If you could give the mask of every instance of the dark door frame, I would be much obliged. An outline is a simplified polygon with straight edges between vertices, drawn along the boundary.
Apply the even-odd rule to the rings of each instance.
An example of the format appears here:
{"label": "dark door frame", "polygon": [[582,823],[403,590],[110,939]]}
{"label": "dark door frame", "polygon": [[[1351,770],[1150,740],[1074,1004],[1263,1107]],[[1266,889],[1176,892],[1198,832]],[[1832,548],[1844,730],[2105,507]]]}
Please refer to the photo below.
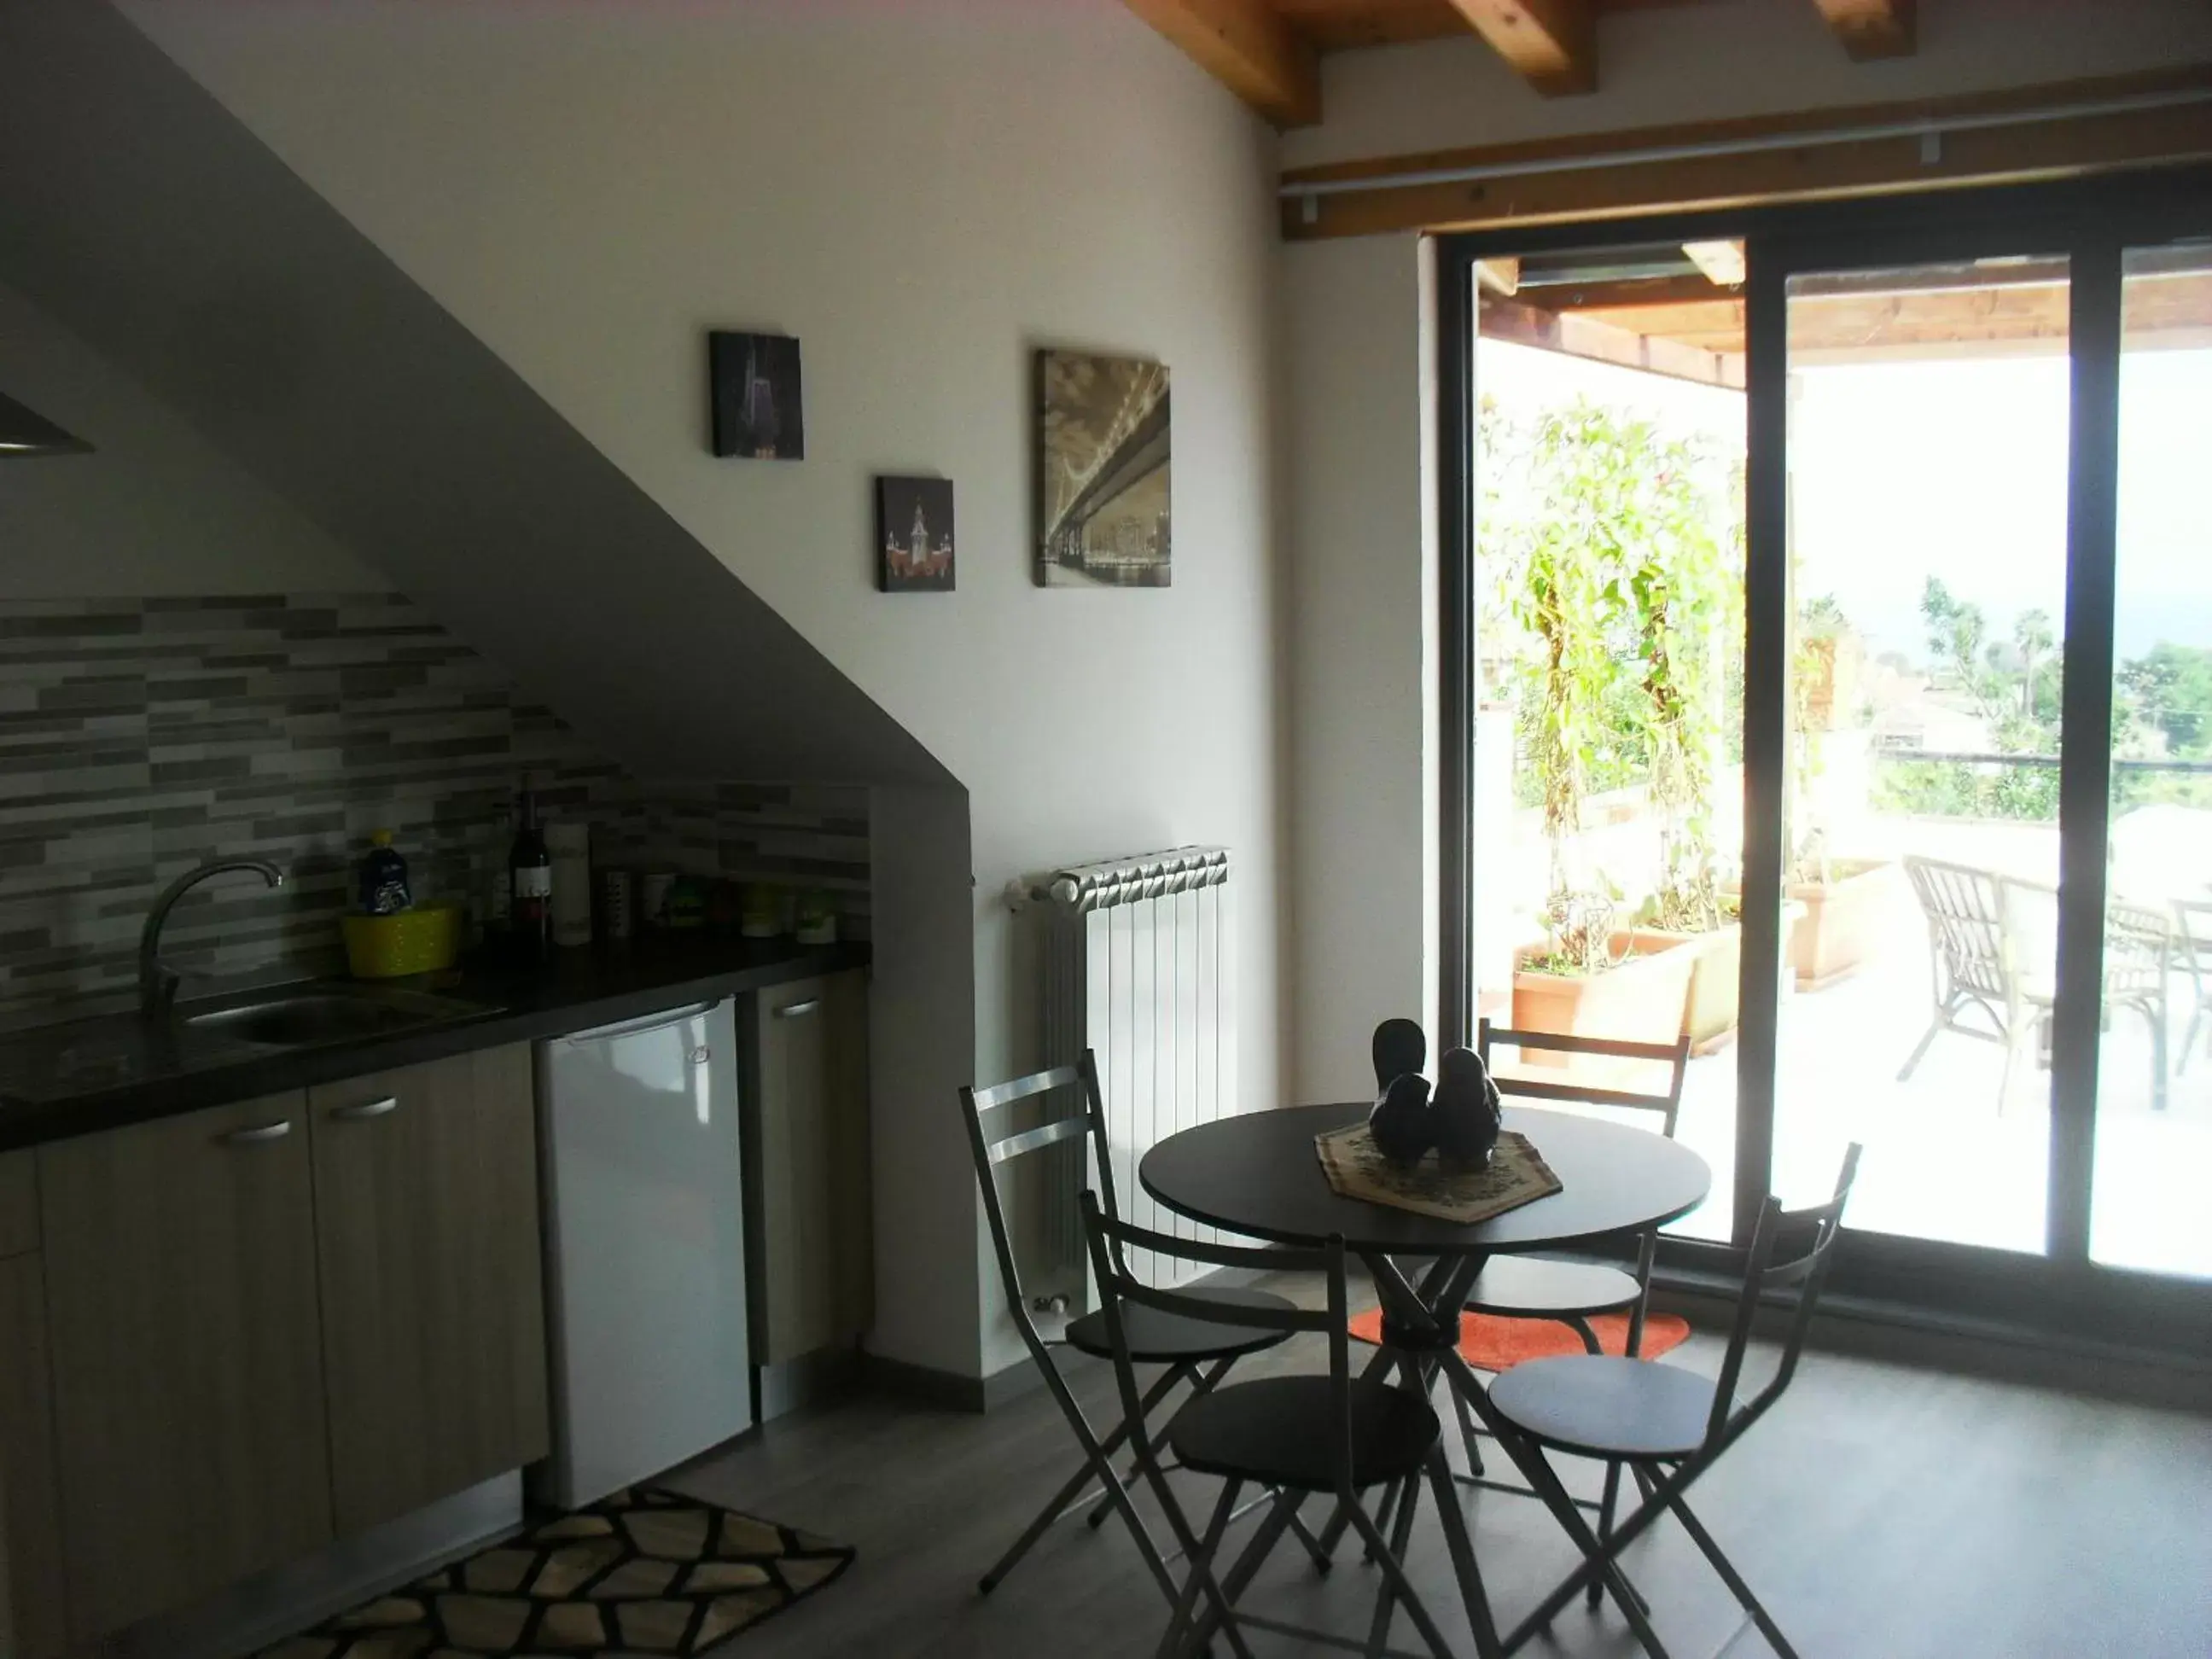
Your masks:
{"label": "dark door frame", "polygon": [[[1746,1240],[1767,1182],[1772,1156],[1784,783],[1787,750],[1786,280],[1793,271],[1916,264],[2034,252],[2069,257],[2072,382],[2061,799],[2060,985],[2055,1018],[2047,1253],[2034,1256],[1895,1236],[1855,1232],[1834,1273],[1838,1291],[1915,1308],[1948,1322],[2030,1324],[2066,1337],[2212,1358],[2212,1284],[2106,1267],[2088,1260],[2112,703],[2121,252],[2125,246],[2212,235],[2212,167],[2191,165],[2066,184],[1944,191],[1875,199],[1677,214],[1449,235],[1437,239],[1437,348],[1442,747],[1439,782],[1441,1038],[1463,1042],[1473,1027],[1473,756],[1478,578],[1474,561],[1477,259],[1735,237],[1747,243],[1746,906],[1742,953],[1734,1238]],[[1737,1267],[1739,1245],[1668,1239],[1661,1265],[1694,1274]]]}

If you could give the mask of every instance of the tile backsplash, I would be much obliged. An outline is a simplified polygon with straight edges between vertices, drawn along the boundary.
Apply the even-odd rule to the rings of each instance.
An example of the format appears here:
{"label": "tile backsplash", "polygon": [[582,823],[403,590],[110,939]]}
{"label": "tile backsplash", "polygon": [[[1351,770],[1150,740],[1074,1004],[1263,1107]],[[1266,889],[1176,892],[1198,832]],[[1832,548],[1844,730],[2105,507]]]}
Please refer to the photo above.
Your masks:
{"label": "tile backsplash", "polygon": [[209,856],[258,856],[286,869],[286,888],[270,894],[248,876],[206,883],[173,912],[165,937],[167,957],[185,972],[229,977],[281,962],[321,972],[339,961],[335,918],[349,903],[350,867],[375,828],[392,829],[419,895],[480,902],[503,867],[512,794],[526,775],[551,817],[584,817],[592,824],[594,860],[829,890],[854,934],[866,934],[869,884],[867,799],[862,788],[750,783],[645,783],[606,759],[408,600],[392,593],[0,602],[0,1020],[31,1016],[58,1001],[130,988],[139,926],[161,885]]}

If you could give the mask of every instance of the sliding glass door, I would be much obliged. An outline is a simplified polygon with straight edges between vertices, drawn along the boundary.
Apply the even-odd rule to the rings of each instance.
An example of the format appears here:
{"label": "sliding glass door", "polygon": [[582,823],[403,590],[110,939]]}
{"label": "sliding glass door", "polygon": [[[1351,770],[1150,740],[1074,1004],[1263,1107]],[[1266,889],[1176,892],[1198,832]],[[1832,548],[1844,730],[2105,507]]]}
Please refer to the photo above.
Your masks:
{"label": "sliding glass door", "polygon": [[2115,1007],[2100,1039],[2088,1249],[2096,1263],[2212,1279],[2212,1225],[2203,1196],[2212,1173],[2212,514],[2206,510],[2207,465],[2212,462],[2212,243],[2127,248],[2122,257],[2109,875],[2112,915],[2105,969]]}
{"label": "sliding glass door", "polygon": [[1850,1219],[1859,1229],[2029,1253],[2046,1247],[2051,1015],[2056,995],[2069,421],[2069,268],[2063,255],[2009,255],[1892,267],[1796,270],[1785,278],[1788,641],[1781,932],[1793,993],[1781,1006],[1776,1042],[1773,1162],[1779,1189],[1819,1191],[1850,1139],[1866,1146]]}
{"label": "sliding glass door", "polygon": [[[1559,1018],[1599,1035],[1692,1036],[1683,1133],[1716,1166],[1715,1200],[1676,1229],[1678,1260],[1740,1246],[1763,1194],[1823,1191],[1847,1141],[1866,1145],[1844,1281],[1869,1292],[2130,1336],[2178,1312],[2211,1334],[2212,1236],[2196,1196],[2212,1178],[2212,538],[2201,503],[2212,427],[2212,240],[2203,179],[1751,212],[1468,239],[1448,246],[1443,337],[1445,708],[1459,737],[1446,766],[1446,1027]],[[1634,1002],[1626,979],[1680,948],[1698,964]]]}

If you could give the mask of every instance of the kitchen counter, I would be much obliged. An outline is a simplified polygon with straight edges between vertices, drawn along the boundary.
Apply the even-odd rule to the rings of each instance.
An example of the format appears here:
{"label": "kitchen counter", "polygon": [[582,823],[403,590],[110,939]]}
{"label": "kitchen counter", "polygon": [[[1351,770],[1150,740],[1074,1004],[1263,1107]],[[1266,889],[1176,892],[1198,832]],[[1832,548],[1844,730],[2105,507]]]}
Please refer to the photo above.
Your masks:
{"label": "kitchen counter", "polygon": [[[662,938],[556,953],[543,968],[472,959],[453,971],[387,983],[470,1005],[465,1012],[386,1033],[280,1048],[173,1027],[150,1028],[132,1013],[118,1013],[31,1028],[0,1036],[0,1152],[483,1048],[538,1039],[866,965],[870,954],[865,941],[805,947],[785,941]],[[179,1004],[179,1016],[191,1015],[196,1005]]]}

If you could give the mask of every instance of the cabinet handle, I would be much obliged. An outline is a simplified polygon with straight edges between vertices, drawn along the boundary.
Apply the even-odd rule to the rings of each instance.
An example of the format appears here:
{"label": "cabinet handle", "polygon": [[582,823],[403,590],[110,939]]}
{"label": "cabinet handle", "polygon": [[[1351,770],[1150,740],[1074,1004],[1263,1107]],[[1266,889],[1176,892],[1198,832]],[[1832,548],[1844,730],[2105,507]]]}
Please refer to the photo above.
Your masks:
{"label": "cabinet handle", "polygon": [[779,1019],[787,1019],[798,1018],[813,1012],[821,1006],[821,999],[817,997],[803,1000],[773,1010],[773,1017]]}
{"label": "cabinet handle", "polygon": [[288,1136],[293,1127],[289,1120],[281,1120],[271,1122],[234,1130],[217,1137],[222,1144],[235,1146],[249,1146],[273,1142]]}
{"label": "cabinet handle", "polygon": [[334,1120],[362,1120],[380,1117],[396,1110],[400,1103],[396,1096],[388,1096],[379,1099],[335,1109],[328,1115]]}

